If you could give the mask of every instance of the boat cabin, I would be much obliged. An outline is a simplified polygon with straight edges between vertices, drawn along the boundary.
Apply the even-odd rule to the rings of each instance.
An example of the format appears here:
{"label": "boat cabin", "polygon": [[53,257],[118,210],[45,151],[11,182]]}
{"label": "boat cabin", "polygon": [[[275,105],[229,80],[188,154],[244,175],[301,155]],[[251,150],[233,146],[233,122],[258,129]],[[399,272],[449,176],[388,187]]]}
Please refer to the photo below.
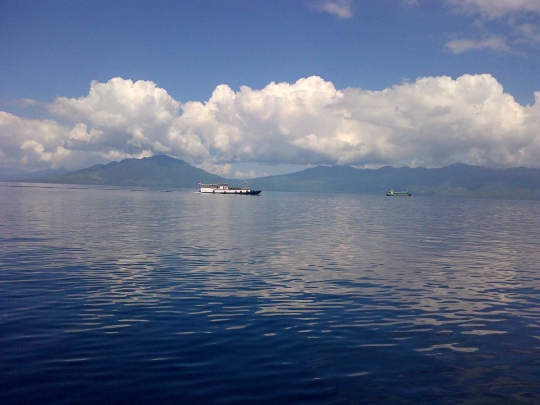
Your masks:
{"label": "boat cabin", "polygon": [[220,190],[229,190],[228,183],[224,183],[208,184],[203,184],[199,183],[200,188],[206,188]]}

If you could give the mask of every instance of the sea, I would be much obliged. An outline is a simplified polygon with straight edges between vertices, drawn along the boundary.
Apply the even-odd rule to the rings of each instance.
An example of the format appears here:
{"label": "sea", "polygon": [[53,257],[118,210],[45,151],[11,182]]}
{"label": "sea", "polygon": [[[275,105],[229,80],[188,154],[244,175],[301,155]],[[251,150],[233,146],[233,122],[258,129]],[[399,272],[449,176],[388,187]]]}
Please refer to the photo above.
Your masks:
{"label": "sea", "polygon": [[9,183],[0,183],[0,404],[7,404],[406,404],[540,404],[540,202],[424,197],[401,198],[372,195],[261,192],[260,196],[202,195],[194,190]]}

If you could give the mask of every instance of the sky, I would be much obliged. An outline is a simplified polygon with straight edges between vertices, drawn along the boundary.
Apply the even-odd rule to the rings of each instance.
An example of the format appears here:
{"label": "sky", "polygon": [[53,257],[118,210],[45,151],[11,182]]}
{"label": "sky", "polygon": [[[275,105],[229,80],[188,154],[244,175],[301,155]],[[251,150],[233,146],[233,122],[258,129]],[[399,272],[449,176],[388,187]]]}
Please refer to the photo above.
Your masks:
{"label": "sky", "polygon": [[459,162],[496,168],[523,166],[540,168],[540,0],[205,0],[161,1],[0,0],[0,169],[32,171],[53,168],[75,170],[101,163],[166,154],[227,178],[243,178],[284,173],[323,164],[373,168],[385,166],[440,167]]}

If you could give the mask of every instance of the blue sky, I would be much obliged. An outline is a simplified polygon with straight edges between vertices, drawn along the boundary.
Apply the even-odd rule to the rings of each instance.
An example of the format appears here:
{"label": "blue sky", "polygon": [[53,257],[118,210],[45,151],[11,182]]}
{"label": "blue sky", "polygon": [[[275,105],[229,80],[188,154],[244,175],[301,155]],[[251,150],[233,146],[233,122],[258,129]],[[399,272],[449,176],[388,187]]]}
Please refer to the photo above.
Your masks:
{"label": "blue sky", "polygon": [[185,1],[0,1],[0,19],[0,167],[33,170],[55,167],[74,169],[118,159],[165,153],[214,172],[232,177],[278,173],[317,164],[351,164],[359,167],[398,166],[441,166],[459,161],[496,167],[523,166],[540,167],[540,107],[535,104],[535,91],[540,91],[540,0],[485,0]]}

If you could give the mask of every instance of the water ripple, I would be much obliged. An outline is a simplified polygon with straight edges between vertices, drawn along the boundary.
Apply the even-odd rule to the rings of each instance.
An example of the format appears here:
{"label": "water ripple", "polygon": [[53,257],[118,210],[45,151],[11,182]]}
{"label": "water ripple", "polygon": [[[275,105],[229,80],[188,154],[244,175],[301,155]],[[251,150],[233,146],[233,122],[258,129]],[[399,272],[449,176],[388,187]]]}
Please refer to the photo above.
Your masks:
{"label": "water ripple", "polygon": [[190,192],[112,188],[24,187],[3,187],[0,199],[4,212],[0,220],[0,372],[4,381],[0,387],[0,403],[84,403],[109,402],[156,403],[313,403],[330,404],[362,402],[397,403],[532,403],[540,401],[537,371],[539,365],[540,275],[537,271],[540,207],[537,202],[421,199],[388,199],[380,197],[271,193],[257,199],[205,198]]}

